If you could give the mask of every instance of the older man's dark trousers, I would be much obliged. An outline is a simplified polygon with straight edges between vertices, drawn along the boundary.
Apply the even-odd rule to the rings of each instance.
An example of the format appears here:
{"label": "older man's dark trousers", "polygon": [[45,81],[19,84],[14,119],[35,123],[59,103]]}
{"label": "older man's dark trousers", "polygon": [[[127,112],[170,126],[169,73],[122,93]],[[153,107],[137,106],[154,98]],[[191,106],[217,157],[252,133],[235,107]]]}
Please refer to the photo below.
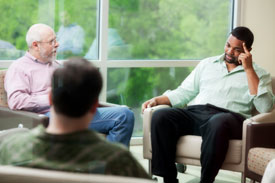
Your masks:
{"label": "older man's dark trousers", "polygon": [[153,114],[151,128],[152,152],[152,171],[154,175],[158,175],[164,177],[164,182],[174,182],[177,176],[177,172],[175,164],[176,145],[180,136],[187,135],[197,135],[202,136],[201,156],[200,159],[202,167],[201,172],[201,183],[207,183],[214,182],[216,176],[224,161],[227,152],[230,139],[242,139],[242,124],[245,119],[242,115],[230,111],[225,109],[219,108],[209,104],[204,105],[195,105],[187,107],[183,109],[179,108],[169,108],[158,110]]}

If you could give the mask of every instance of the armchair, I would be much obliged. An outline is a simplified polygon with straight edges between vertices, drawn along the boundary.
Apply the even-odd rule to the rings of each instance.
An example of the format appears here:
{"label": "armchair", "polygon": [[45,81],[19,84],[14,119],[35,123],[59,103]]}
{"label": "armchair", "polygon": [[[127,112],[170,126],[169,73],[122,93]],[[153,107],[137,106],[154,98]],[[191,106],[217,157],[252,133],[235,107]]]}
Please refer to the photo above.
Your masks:
{"label": "armchair", "polygon": [[[245,168],[245,159],[247,132],[247,125],[251,123],[257,121],[258,123],[262,123],[273,122],[275,125],[275,108],[271,112],[267,113],[259,114],[255,111],[254,116],[250,118],[245,120],[243,124],[243,129],[242,140],[230,140],[229,145],[228,151],[224,162],[222,166],[222,169],[234,171],[242,173],[242,183],[245,183],[245,178],[244,174]],[[193,165],[200,166],[200,159],[202,138],[199,136],[189,135],[180,137],[178,141],[177,147],[176,158],[175,162],[182,164],[189,165]],[[145,109],[143,115],[143,157],[149,160],[149,174],[152,175],[151,162],[152,156],[151,139],[150,135],[151,127],[151,119],[154,112],[159,109],[164,108],[170,106],[164,105],[161,105]],[[273,93],[275,93],[275,77],[272,78]]]}
{"label": "armchair", "polygon": [[248,121],[247,126],[246,150],[245,157],[245,167],[244,176],[250,178],[253,182],[256,181],[261,182],[262,177],[264,173],[268,163],[273,159],[275,159],[275,119],[274,122],[270,123],[262,123],[250,121]]}
{"label": "armchair", "polygon": [[47,124],[49,120],[47,116],[40,114],[35,113],[26,111],[13,110],[9,109],[7,102],[7,94],[4,88],[4,79],[6,72],[6,70],[0,70],[0,130],[11,129],[9,128],[14,128],[21,124],[25,127],[28,128],[32,128],[38,125],[39,124]]}

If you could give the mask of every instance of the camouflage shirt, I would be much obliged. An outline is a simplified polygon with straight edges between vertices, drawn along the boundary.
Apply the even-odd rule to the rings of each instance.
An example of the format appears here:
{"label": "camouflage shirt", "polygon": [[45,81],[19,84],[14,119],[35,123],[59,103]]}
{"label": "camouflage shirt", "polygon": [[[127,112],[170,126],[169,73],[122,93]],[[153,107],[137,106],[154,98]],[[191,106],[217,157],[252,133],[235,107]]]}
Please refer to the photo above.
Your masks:
{"label": "camouflage shirt", "polygon": [[13,135],[4,139],[0,146],[0,164],[5,165],[11,165],[28,167],[48,169],[74,172],[106,174],[135,177],[146,178],[150,178],[143,168],[134,158],[128,150],[124,146],[108,142],[100,137],[96,132],[90,130],[86,130],[64,135],[57,135],[46,133],[45,129],[42,125],[33,129],[29,132]]}

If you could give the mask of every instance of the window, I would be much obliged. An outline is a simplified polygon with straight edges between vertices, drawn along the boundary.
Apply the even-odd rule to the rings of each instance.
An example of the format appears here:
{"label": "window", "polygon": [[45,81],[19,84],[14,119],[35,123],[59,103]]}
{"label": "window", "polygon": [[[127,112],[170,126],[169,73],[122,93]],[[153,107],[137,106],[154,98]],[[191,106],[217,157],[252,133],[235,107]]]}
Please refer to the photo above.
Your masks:
{"label": "window", "polygon": [[224,43],[231,26],[232,18],[231,1],[207,0],[207,3],[202,0],[115,0],[110,0],[109,16],[108,43],[109,49],[108,58],[111,59],[171,59],[199,59],[213,55],[220,54],[223,50]]}
{"label": "window", "polygon": [[131,107],[131,108],[135,114],[135,121],[134,136],[142,136],[142,128],[141,107],[142,103],[147,100],[155,96],[161,95],[164,91],[170,88],[176,88],[188,74],[192,71],[193,67],[185,67],[181,68],[169,67],[154,68],[150,67],[144,68],[112,68],[108,69],[108,75],[107,79],[108,83],[107,92],[107,98],[108,102],[118,103],[122,104],[126,104]]}
{"label": "window", "polygon": [[176,88],[185,78],[202,58],[222,54],[226,39],[232,27],[236,24],[234,8],[240,1],[234,0],[207,0],[127,0],[51,0],[0,0],[0,15],[1,19],[0,34],[0,68],[7,68],[11,62],[24,54],[27,49],[25,38],[26,31],[34,23],[45,23],[53,27],[57,34],[57,39],[60,44],[58,51],[58,60],[65,60],[73,55],[82,56],[95,63],[101,70],[104,80],[104,85],[100,100],[128,105],[135,113],[136,122],[133,136],[142,136],[142,123],[140,111],[141,105],[144,101],[154,96],[161,95],[165,90]]}
{"label": "window", "polygon": [[[50,1],[46,0],[9,0],[11,1],[0,0],[1,18],[2,16],[0,31],[0,59],[5,60],[13,60],[25,54],[27,47],[25,40],[25,35],[28,29],[32,24],[39,23],[44,23],[50,25],[55,31],[57,35],[57,39],[60,45],[57,59],[66,59],[71,56],[86,56],[86,54],[91,47],[96,52],[98,52],[97,39],[97,22],[98,4],[97,0],[81,0],[80,4],[78,0],[54,0]],[[93,57],[94,59],[98,59],[98,57]]]}
{"label": "window", "polygon": [[[141,104],[145,101],[155,96],[161,95],[165,90],[176,88],[192,70],[199,59],[224,53],[223,52],[224,44],[231,29],[233,21],[233,1],[208,0],[206,4],[204,0],[111,0],[109,3],[108,39],[107,82],[107,101],[129,105],[135,113],[136,123],[135,122],[134,136],[142,136]],[[178,63],[181,67],[175,67]]]}

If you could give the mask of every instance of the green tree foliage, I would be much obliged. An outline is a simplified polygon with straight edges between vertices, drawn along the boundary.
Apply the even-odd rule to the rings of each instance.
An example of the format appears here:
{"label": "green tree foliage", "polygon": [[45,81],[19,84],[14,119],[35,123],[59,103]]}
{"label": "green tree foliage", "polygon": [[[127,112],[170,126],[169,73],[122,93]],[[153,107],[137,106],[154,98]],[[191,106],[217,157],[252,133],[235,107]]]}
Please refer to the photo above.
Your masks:
{"label": "green tree foliage", "polygon": [[[19,50],[27,50],[27,44],[26,46],[25,36],[27,31],[30,26],[36,23],[44,23],[50,25],[57,32],[61,25],[61,21],[60,14],[64,12],[68,12],[67,23],[68,24],[76,23],[82,27],[85,31],[85,41],[83,55],[87,52],[93,41],[96,37],[97,13],[97,1],[95,0],[37,0],[0,0],[0,16],[1,20],[0,33],[0,39],[8,42],[15,46]],[[68,55],[62,55],[62,58],[68,58]]]}
{"label": "green tree foliage", "polygon": [[[110,2],[109,27],[116,28],[123,39],[127,43],[133,44],[133,48],[131,54],[133,59],[187,59],[202,58],[218,54],[223,51],[224,42],[230,29],[230,5],[231,1],[210,0],[206,2],[202,0],[183,0],[179,1],[175,0],[137,0],[139,6],[125,9],[123,8],[119,8],[118,1],[114,4],[112,0]],[[124,1],[119,1],[122,7]]]}
{"label": "green tree foliage", "polygon": [[0,39],[9,42],[14,45],[15,45],[17,49],[22,50],[26,50],[27,48],[25,37],[26,32],[31,24],[35,23],[37,21],[38,17],[38,5],[37,1],[29,0],[0,0],[0,21],[1,19],[0,28]]}
{"label": "green tree foliage", "polygon": [[[67,17],[65,21],[67,25],[75,23],[76,24],[77,24],[83,28],[85,32],[85,40],[84,49],[82,55],[83,57],[93,42],[93,41],[96,37],[97,15],[97,1],[95,0],[55,0],[56,7],[55,9],[56,15],[60,15],[62,13],[66,12]],[[56,27],[55,31],[57,32],[62,23],[61,22],[60,16],[56,16],[55,19],[55,27]],[[63,58],[67,58],[69,57],[67,55],[63,55]],[[74,55],[69,55],[69,56],[73,56]]]}
{"label": "green tree foliage", "polygon": [[[116,29],[119,34],[127,45],[131,45],[131,59],[153,60],[158,59],[199,59],[223,53],[223,48],[231,26],[230,21],[231,1],[210,0],[206,2],[202,0],[135,0],[136,6],[130,6],[123,1],[116,1],[110,0],[109,21],[109,27]],[[160,95],[167,89],[174,89],[181,83],[190,72],[192,68],[142,68],[138,69],[113,69],[109,71],[108,87],[112,88],[111,84],[117,87],[117,96],[111,95],[108,99],[113,102],[124,103],[133,107],[137,107],[146,100],[156,95]],[[113,79],[115,73],[122,75],[125,79],[117,81]],[[175,70],[173,76],[169,74],[173,69]]]}
{"label": "green tree foliage", "polygon": [[121,69],[109,69],[108,76],[108,93],[107,92],[109,102],[117,103],[122,104],[126,104],[129,106],[139,108],[144,101],[161,94],[168,89],[174,89],[179,86],[183,79],[192,71],[193,67],[184,68],[137,68],[129,69],[131,68]]}

